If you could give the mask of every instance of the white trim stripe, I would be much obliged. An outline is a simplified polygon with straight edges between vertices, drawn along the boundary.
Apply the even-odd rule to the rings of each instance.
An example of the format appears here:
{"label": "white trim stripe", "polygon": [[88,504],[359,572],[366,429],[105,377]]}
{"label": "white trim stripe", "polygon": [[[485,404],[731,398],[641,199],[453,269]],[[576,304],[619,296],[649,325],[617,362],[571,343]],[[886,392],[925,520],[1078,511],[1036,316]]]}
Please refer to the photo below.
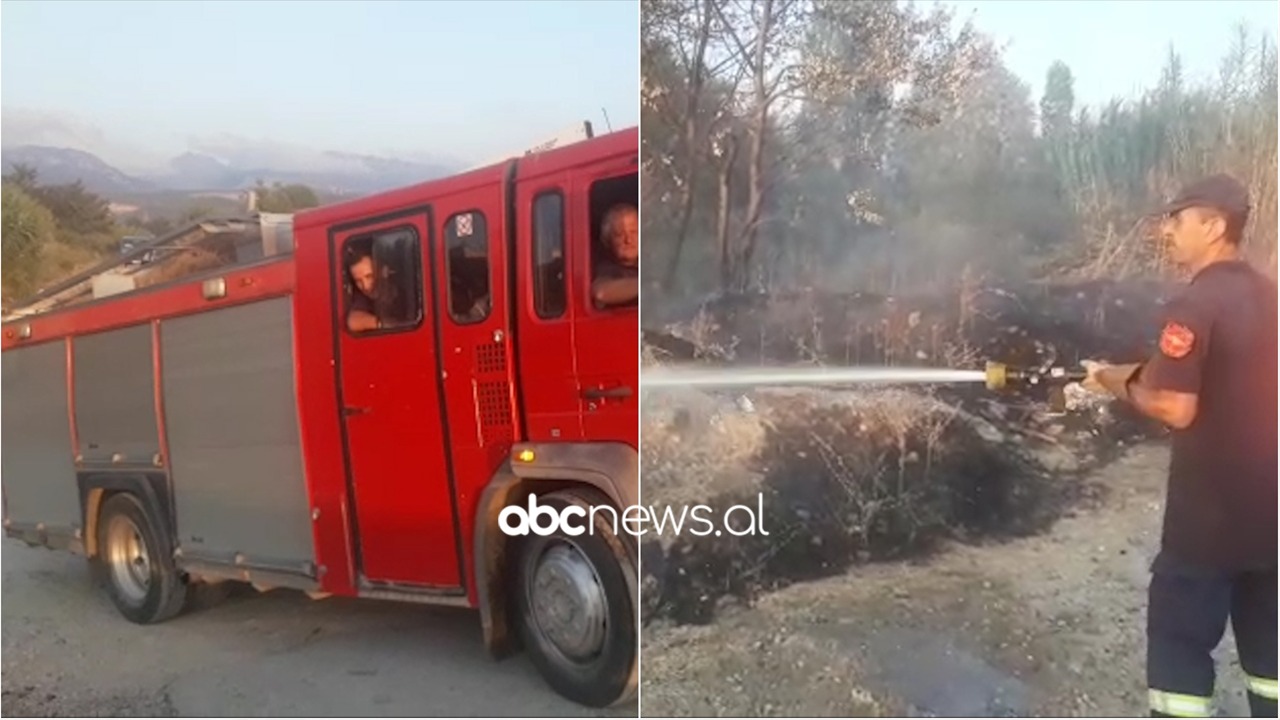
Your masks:
{"label": "white trim stripe", "polygon": [[1247,679],[1248,691],[1255,695],[1266,699],[1277,700],[1277,680],[1273,678],[1265,678],[1247,675]]}
{"label": "white trim stripe", "polygon": [[1212,698],[1202,697],[1174,693],[1153,689],[1149,689],[1149,698],[1151,710],[1175,717],[1209,717]]}

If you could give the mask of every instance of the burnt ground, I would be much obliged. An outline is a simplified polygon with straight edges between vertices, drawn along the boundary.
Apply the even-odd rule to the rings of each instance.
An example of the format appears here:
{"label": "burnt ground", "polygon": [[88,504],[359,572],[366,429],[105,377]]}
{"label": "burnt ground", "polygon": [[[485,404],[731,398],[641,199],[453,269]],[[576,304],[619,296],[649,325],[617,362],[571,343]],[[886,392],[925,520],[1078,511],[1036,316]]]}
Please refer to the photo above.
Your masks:
{"label": "burnt ground", "polygon": [[[1089,496],[1080,478],[1136,441],[1162,436],[1165,431],[1119,405],[1064,392],[1055,405],[1044,387],[992,392],[980,384],[939,386],[754,389],[745,392],[687,389],[647,390],[642,400],[645,502],[672,505],[699,503],[725,508],[763,498],[777,531],[771,536],[652,536],[642,543],[646,618],[667,617],[680,622],[707,623],[724,595],[745,599],[796,582],[828,576],[855,564],[930,554],[944,541],[1010,538],[1045,531],[1065,511]],[[1074,287],[973,290],[936,298],[869,298],[862,295],[773,298],[764,306],[757,297],[720,301],[674,329],[685,337],[648,333],[646,347],[649,362],[714,364],[725,367],[806,362],[845,366],[851,357],[866,365],[980,368],[988,358],[1030,367],[1076,365],[1081,358],[1136,359],[1150,353],[1150,327],[1157,327],[1161,295],[1152,289],[1093,284]]]}
{"label": "burnt ground", "polygon": [[[1157,546],[1167,449],[1163,443],[1143,443],[1086,480],[1099,498],[1067,513],[1047,532],[1010,541],[969,544],[950,542],[927,558],[863,564],[820,580],[793,584],[750,602],[722,602],[713,622],[697,626],[658,618],[643,632],[642,713],[646,716],[1145,716],[1144,636],[1147,566]],[[1218,713],[1229,716],[1248,716],[1241,674],[1229,634],[1219,649]]]}
{"label": "burnt ground", "polygon": [[[1147,564],[1155,546],[1166,454],[1161,429],[1096,398],[1054,408],[1043,391],[991,393],[981,387],[759,389],[746,392],[650,390],[643,397],[644,503],[655,506],[706,503],[717,510],[762,499],[768,536],[649,536],[642,545],[644,620],[642,712],[646,715],[1018,715],[1143,714],[1143,613]],[[1094,284],[1082,286],[971,290],[949,297],[889,299],[853,295],[720,299],[686,321],[645,336],[649,363],[979,366],[987,359],[1034,366],[1071,365],[1086,357],[1136,361],[1150,352],[1162,298],[1160,288]]]}

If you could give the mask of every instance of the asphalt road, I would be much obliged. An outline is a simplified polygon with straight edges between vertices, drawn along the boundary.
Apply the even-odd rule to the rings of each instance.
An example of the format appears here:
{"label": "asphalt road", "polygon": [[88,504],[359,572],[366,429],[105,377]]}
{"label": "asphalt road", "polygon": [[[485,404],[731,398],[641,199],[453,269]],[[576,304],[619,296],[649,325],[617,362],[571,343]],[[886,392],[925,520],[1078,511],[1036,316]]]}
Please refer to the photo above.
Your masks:
{"label": "asphalt road", "polygon": [[473,611],[336,598],[313,602],[300,593],[280,589],[263,595],[245,587],[215,606],[186,614],[161,625],[141,627],[124,620],[92,581],[84,558],[32,547],[7,539],[3,541],[0,633],[3,637],[2,713],[6,716],[452,716],[636,716],[636,704],[601,712],[575,705],[551,691],[524,654],[494,662],[483,648],[479,618]]}

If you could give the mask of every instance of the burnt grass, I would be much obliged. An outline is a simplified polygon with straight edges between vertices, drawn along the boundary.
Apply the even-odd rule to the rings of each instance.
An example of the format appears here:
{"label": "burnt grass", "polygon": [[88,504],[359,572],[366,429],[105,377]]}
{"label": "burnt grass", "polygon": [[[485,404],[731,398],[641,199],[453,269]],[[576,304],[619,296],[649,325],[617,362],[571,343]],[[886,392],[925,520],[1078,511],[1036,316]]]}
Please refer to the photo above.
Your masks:
{"label": "burnt grass", "polygon": [[[1051,413],[1045,390],[992,393],[979,384],[865,392],[828,390],[754,395],[764,435],[740,462],[758,481],[702,499],[719,516],[735,503],[755,509],[762,494],[767,534],[678,535],[642,542],[644,620],[699,624],[710,622],[725,604],[748,604],[763,592],[840,573],[860,563],[902,559],[924,561],[945,542],[991,542],[1043,531],[1084,502],[1099,501],[1101,490],[1082,483],[1084,475],[1116,456],[1122,445],[1161,435],[1163,430],[1115,403]],[[645,334],[645,344],[656,361],[747,366],[809,362],[831,365],[885,365],[980,368],[988,359],[1026,366],[1076,366],[1085,357],[1136,362],[1153,350],[1166,287],[1100,282],[1056,287],[992,288],[932,297],[888,298],[853,294],[723,298],[704,305],[696,316]],[[654,458],[671,446],[645,444],[645,484],[687,471],[693,479],[704,468],[679,469],[680,457]],[[1046,462],[1046,449],[1072,458],[1065,466]],[[660,490],[655,498],[646,493],[646,505],[664,502]]]}

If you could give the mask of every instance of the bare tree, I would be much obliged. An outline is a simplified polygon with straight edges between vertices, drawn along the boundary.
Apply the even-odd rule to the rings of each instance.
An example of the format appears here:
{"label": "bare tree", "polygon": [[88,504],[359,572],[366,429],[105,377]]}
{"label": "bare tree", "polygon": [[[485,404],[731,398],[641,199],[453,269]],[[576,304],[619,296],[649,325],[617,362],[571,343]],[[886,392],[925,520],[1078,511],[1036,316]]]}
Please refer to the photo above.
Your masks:
{"label": "bare tree", "polygon": [[749,82],[746,129],[748,139],[747,156],[747,207],[736,239],[737,251],[726,254],[731,267],[722,268],[721,277],[729,279],[732,289],[745,289],[759,237],[767,190],[766,145],[773,123],[775,108],[779,101],[790,96],[802,86],[804,79],[800,42],[804,36],[804,22],[812,8],[812,3],[801,0],[738,0],[717,5],[732,54],[743,67]]}
{"label": "bare tree", "polygon": [[[677,189],[675,226],[672,251],[661,284],[668,289],[673,288],[694,215],[701,167],[708,159],[703,149],[713,124],[727,113],[742,72],[732,56],[713,51],[722,29],[718,7],[725,0],[645,0],[646,70],[646,101],[674,131],[672,179]],[[666,58],[672,67],[658,68],[658,58]]]}

